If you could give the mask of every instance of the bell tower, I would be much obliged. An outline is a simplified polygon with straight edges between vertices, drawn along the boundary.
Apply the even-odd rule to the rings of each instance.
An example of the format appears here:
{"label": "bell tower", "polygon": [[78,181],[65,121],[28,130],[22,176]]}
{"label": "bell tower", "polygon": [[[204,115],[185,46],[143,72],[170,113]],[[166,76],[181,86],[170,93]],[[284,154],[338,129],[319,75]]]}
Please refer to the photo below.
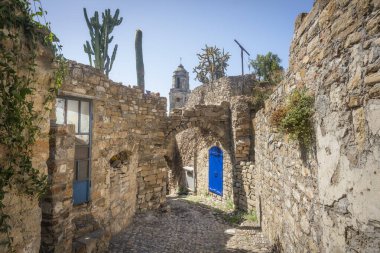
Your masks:
{"label": "bell tower", "polygon": [[169,93],[170,107],[170,111],[171,111],[176,108],[180,108],[184,107],[188,97],[191,92],[189,88],[189,74],[185,69],[181,63],[173,73],[172,84],[172,88],[171,88]]}

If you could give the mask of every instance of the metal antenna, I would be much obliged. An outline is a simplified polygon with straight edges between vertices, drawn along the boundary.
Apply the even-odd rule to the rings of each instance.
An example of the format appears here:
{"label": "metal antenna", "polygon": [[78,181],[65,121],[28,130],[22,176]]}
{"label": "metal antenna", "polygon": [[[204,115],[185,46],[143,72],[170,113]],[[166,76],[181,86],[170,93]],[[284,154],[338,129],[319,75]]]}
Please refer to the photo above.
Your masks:
{"label": "metal antenna", "polygon": [[245,52],[249,57],[250,55],[246,49],[235,39],[234,41],[237,43],[241,50],[241,55],[242,71],[242,75],[244,75],[244,71],[243,58],[243,52]]}
{"label": "metal antenna", "polygon": [[246,49],[235,39],[233,40],[237,43],[241,50],[241,62],[242,72],[243,80],[243,84],[242,91],[245,84],[244,81],[244,67],[243,56],[243,52],[245,52],[249,57],[250,55]]}

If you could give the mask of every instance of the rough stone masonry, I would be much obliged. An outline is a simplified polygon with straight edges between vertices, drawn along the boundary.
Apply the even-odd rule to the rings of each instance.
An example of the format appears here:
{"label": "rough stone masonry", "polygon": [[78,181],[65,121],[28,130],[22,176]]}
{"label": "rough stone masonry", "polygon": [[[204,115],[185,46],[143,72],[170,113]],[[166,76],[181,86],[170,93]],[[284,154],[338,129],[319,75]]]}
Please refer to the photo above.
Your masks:
{"label": "rough stone masonry", "polygon": [[[380,138],[380,2],[376,0],[365,0],[335,1],[316,1],[310,13],[301,15],[297,18],[294,37],[291,46],[289,70],[285,79],[266,102],[265,108],[258,113],[253,121],[255,137],[255,182],[256,194],[261,200],[262,230],[273,241],[278,238],[286,252],[378,252],[380,248],[380,160],[379,154]],[[315,95],[315,127],[316,137],[315,150],[302,162],[298,144],[289,141],[270,127],[269,120],[271,114],[296,87],[305,87]]]}
{"label": "rough stone masonry", "polygon": [[[48,198],[44,199],[42,207],[43,217],[43,223],[53,227],[47,230],[43,227],[42,239],[44,248],[48,250],[58,249],[72,239],[75,249],[95,247],[99,251],[107,250],[109,237],[127,226],[136,211],[156,209],[165,202],[167,174],[166,163],[164,156],[166,149],[164,144],[166,124],[166,99],[154,94],[148,95],[138,88],[133,88],[114,83],[99,71],[91,67],[73,62],[69,62],[68,73],[64,83],[60,89],[58,97],[63,98],[86,99],[92,102],[92,109],[91,167],[91,176],[90,201],[79,205],[72,205],[73,188],[72,181],[74,174],[74,156],[59,157],[70,149],[76,149],[75,142],[59,141],[70,136],[70,132],[59,131],[61,125],[54,125],[57,116],[51,115],[52,129],[51,137],[56,139],[51,141],[50,150],[58,155],[52,158],[51,183],[51,193]],[[69,194],[63,199],[58,198],[62,191],[69,190]],[[57,239],[51,242],[51,236]],[[61,171],[65,168],[63,174],[59,175]],[[73,221],[63,223],[67,219]],[[67,211],[62,213],[62,207]],[[73,139],[78,140],[75,134]],[[85,240],[89,237],[94,240]],[[58,136],[63,133],[67,135]]]}
{"label": "rough stone masonry", "polygon": [[[212,146],[220,146],[226,155],[224,185],[226,192],[222,199],[232,198],[239,209],[258,210],[263,232],[271,241],[280,244],[285,252],[378,252],[380,245],[380,46],[380,2],[376,0],[317,0],[309,14],[302,14],[296,19],[295,32],[291,47],[289,69],[284,80],[265,103],[265,108],[256,113],[249,99],[251,85],[243,86],[240,77],[221,78],[216,85],[201,86],[189,96],[187,107],[174,112],[168,119],[166,115],[166,99],[154,94],[148,95],[138,88],[124,86],[113,82],[93,68],[69,61],[69,73],[60,91],[60,97],[89,99],[93,106],[91,177],[91,200],[76,207],[72,202],[72,179],[74,175],[75,133],[71,124],[57,125],[55,113],[43,115],[41,134],[34,149],[33,166],[49,176],[49,191],[42,202],[10,192],[5,196],[6,212],[10,214],[14,249],[19,252],[37,252],[41,250],[53,251],[82,250],[100,252],[106,250],[109,237],[127,226],[135,212],[155,209],[166,202],[168,164],[173,172],[183,165],[193,165],[197,169],[198,192],[207,191],[208,149]],[[269,119],[272,113],[296,87],[306,87],[315,97],[315,150],[306,157],[302,156],[297,143],[289,140],[270,126]],[[44,98],[52,81],[54,67],[51,63],[52,55],[42,44],[38,46],[37,61],[35,108],[42,111]],[[179,182],[180,175],[172,173],[169,186]],[[245,77],[248,84],[257,85],[255,81]]]}
{"label": "rough stone masonry", "polygon": [[[229,103],[230,113],[225,120],[228,128],[225,137],[231,139],[226,141],[209,131],[203,131],[198,127],[190,125],[176,134],[176,156],[182,165],[193,165],[197,168],[198,194],[207,189],[208,176],[207,151],[210,147],[222,143],[231,143],[222,150],[228,155],[226,170],[232,180],[232,194],[223,198],[233,198],[238,208],[249,210],[256,209],[260,218],[263,231],[274,243],[279,243],[286,252],[377,252],[380,248],[380,158],[379,154],[380,134],[380,2],[375,0],[354,1],[342,0],[325,1],[317,0],[309,14],[301,14],[296,20],[294,37],[291,45],[289,69],[285,78],[265,103],[265,108],[256,113],[251,103],[243,98],[250,94],[243,90],[242,81],[236,77],[220,79],[214,84],[200,86],[191,93],[185,108],[180,112],[175,112],[172,117],[184,116],[192,107],[204,110],[199,105],[220,105],[224,101]],[[315,148],[305,157],[298,144],[277,132],[270,124],[269,120],[274,110],[284,103],[295,88],[307,88],[315,97]],[[205,117],[205,125],[209,118],[212,125],[217,126],[210,117]],[[227,177],[223,186],[230,190]],[[204,162],[199,161],[199,156],[204,157]],[[245,124],[252,119],[251,124]]]}
{"label": "rough stone masonry", "polygon": [[[92,133],[90,187],[90,201],[79,205],[73,205],[73,180],[75,173],[76,137],[73,124],[56,124],[55,104],[50,105],[51,113],[44,111],[44,100],[54,80],[53,75],[55,68],[52,51],[42,44],[38,44],[37,48],[35,84],[34,109],[41,112],[42,119],[40,124],[41,132],[33,151],[33,166],[42,173],[48,175],[48,191],[41,202],[37,199],[20,195],[13,191],[7,193],[4,200],[6,213],[10,214],[11,235],[13,239],[12,245],[16,252],[51,252],[90,251],[101,252],[107,250],[109,237],[128,225],[135,212],[158,208],[166,201],[167,166],[165,161],[166,99],[154,93],[148,95],[138,88],[125,86],[111,81],[96,69],[73,62],[68,62],[68,73],[58,95],[60,98],[85,99],[91,102],[93,110],[91,121]],[[31,54],[28,50],[27,43],[22,30],[18,32],[26,55]],[[5,147],[0,147],[0,162],[3,157]]]}

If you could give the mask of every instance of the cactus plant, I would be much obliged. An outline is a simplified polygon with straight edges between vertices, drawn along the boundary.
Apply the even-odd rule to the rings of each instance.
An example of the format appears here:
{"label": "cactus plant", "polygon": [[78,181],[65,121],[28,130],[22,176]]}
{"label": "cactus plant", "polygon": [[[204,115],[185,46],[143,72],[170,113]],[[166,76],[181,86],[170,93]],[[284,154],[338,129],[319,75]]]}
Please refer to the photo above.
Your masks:
{"label": "cactus plant", "polygon": [[[113,36],[109,37],[115,26],[120,25],[123,19],[122,16],[119,20],[119,8],[116,11],[113,17],[109,8],[102,13],[102,23],[99,22],[99,15],[97,11],[93,14],[95,15],[89,19],[87,13],[86,8],[84,8],[84,15],[87,25],[89,29],[91,40],[91,44],[88,40],[84,45],[84,52],[88,54],[90,65],[102,70],[108,77],[111,70],[117,53],[118,45],[116,44],[113,50],[111,58],[109,57],[108,50],[108,45],[113,41]],[[94,56],[94,60],[92,60],[92,56]]]}
{"label": "cactus plant", "polygon": [[144,77],[144,65],[143,61],[142,42],[142,32],[141,30],[137,30],[136,32],[135,41],[136,61],[136,62],[137,82],[138,86],[142,88],[144,90],[145,86]]}
{"label": "cactus plant", "polygon": [[204,49],[202,49],[202,53],[197,54],[199,61],[199,65],[194,68],[193,71],[196,75],[196,79],[203,83],[211,83],[216,80],[224,76],[228,65],[228,61],[230,57],[230,54],[224,52],[224,48],[222,51],[214,45],[214,47],[210,47],[206,44]]}

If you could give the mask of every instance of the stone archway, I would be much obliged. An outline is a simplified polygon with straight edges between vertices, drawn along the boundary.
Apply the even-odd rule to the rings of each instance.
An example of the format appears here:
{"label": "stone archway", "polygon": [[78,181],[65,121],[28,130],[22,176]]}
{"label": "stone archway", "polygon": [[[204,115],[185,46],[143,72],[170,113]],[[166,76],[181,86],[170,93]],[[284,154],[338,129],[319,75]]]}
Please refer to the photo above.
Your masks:
{"label": "stone archway", "polygon": [[170,192],[173,193],[186,186],[184,167],[190,167],[194,170],[195,188],[195,192],[202,194],[208,192],[208,169],[209,149],[213,146],[218,145],[227,158],[224,161],[224,165],[227,169],[227,173],[222,180],[227,191],[226,197],[232,197],[232,170],[234,162],[234,157],[231,148],[231,130],[230,111],[228,103],[223,103],[219,106],[213,105],[199,105],[194,108],[178,110],[174,110],[169,119],[168,137],[169,141],[168,146],[167,161],[170,166],[170,173],[169,184]]}

